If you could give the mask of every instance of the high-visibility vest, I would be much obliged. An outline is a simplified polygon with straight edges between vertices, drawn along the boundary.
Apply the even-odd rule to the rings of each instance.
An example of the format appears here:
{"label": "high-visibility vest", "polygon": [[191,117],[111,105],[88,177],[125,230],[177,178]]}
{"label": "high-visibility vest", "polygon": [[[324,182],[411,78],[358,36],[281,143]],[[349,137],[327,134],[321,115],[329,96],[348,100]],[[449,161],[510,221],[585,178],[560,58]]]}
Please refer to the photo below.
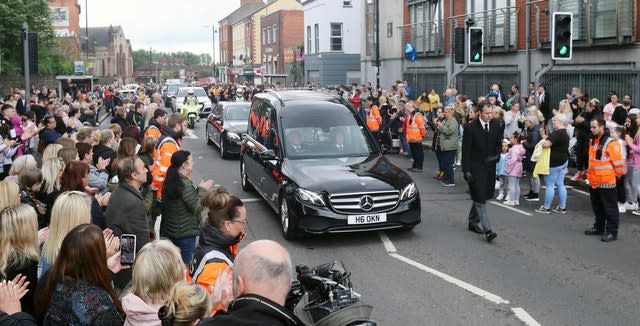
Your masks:
{"label": "high-visibility vest", "polygon": [[368,127],[370,131],[378,131],[382,122],[382,119],[380,115],[380,111],[378,107],[374,105],[370,108],[366,118],[367,127]]}
{"label": "high-visibility vest", "polygon": [[161,135],[161,132],[157,126],[153,125],[149,125],[147,129],[144,133],[144,137],[142,138],[153,137],[159,139]]}
{"label": "high-visibility vest", "polygon": [[162,188],[166,175],[168,169],[171,164],[171,156],[180,149],[178,143],[171,137],[166,137],[159,141],[156,153],[153,167],[151,172],[153,177],[152,184],[152,189],[156,191],[156,197],[161,200],[162,197]]}
{"label": "high-visibility vest", "polygon": [[408,141],[422,141],[426,130],[424,126],[424,122],[422,114],[417,114],[412,117],[407,117],[408,121],[406,125],[405,132],[407,142]]}
{"label": "high-visibility vest", "polygon": [[616,177],[625,174],[625,163],[623,157],[622,149],[620,143],[614,139],[608,138],[602,146],[602,155],[598,160],[596,157],[596,153],[600,145],[601,137],[591,140],[589,148],[589,165],[587,175],[587,177],[593,189],[598,188],[616,188]]}

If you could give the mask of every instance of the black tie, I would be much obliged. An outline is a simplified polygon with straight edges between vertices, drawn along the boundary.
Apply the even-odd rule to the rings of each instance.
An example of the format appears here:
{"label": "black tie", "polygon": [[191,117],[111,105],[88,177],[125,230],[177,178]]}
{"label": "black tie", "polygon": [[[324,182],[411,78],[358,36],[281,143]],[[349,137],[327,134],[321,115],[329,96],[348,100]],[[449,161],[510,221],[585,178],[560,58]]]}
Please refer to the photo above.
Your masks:
{"label": "black tie", "polygon": [[484,130],[485,132],[489,132],[488,123],[484,123]]}

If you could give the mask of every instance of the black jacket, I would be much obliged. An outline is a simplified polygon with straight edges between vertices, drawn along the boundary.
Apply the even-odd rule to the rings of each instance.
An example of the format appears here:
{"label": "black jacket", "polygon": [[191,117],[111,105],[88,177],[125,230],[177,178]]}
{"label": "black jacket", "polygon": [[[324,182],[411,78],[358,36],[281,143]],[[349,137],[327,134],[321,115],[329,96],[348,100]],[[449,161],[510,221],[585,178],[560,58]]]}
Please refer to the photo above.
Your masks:
{"label": "black jacket", "polygon": [[[144,198],[141,192],[125,182],[120,182],[118,187],[113,191],[110,200],[111,205],[107,205],[106,216],[106,227],[111,229],[114,235],[119,236],[123,234],[134,234],[136,237],[136,253],[146,244],[150,241],[148,223],[146,218],[146,214]],[[113,280],[116,287],[121,289],[124,288],[131,279],[131,269],[124,270],[114,276]]]}
{"label": "black jacket", "polygon": [[201,322],[200,325],[217,325],[242,326],[263,325],[276,326],[280,325],[285,326],[289,326],[304,325],[300,319],[299,319],[280,305],[266,298],[256,295],[242,295],[231,303],[227,312],[220,311],[212,317]]}
{"label": "black jacket", "polygon": [[[99,144],[93,147],[93,165],[97,165],[99,157],[105,159],[110,158],[111,160],[109,164],[106,168],[109,171],[111,171],[111,164],[112,164],[116,157],[116,152],[112,149],[103,144]],[[109,175],[112,176],[112,174]]]}
{"label": "black jacket", "polygon": [[115,123],[119,125],[120,125],[121,129],[124,131],[129,124],[127,120],[126,119],[119,116],[115,116],[115,117],[111,119],[111,124]]}
{"label": "black jacket", "polygon": [[496,171],[496,163],[500,157],[503,132],[499,122],[494,119],[489,122],[489,133],[485,132],[479,118],[467,124],[464,129],[462,156],[462,169],[464,173],[470,172],[473,178],[473,182],[469,184],[471,197],[473,201],[483,203],[487,200],[493,197],[495,191]]}
{"label": "black jacket", "polygon": [[8,316],[5,312],[0,311],[0,326],[36,326],[37,324],[32,316],[24,312],[19,312]]}

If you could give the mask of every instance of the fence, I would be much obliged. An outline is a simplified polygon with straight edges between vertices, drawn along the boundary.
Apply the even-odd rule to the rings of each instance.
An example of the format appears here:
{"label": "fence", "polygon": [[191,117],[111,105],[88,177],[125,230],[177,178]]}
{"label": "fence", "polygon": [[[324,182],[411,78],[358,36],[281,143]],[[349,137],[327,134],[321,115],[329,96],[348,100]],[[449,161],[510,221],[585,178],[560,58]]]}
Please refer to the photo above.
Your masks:
{"label": "fence", "polygon": [[403,76],[404,79],[409,81],[409,82],[412,87],[413,94],[410,95],[414,99],[421,95],[422,92],[425,91],[429,92],[431,88],[435,88],[437,93],[441,94],[445,91],[444,87],[447,83],[447,77],[446,72],[423,72],[407,71]]}
{"label": "fence", "polygon": [[519,84],[520,77],[519,72],[499,72],[493,71],[487,72],[477,71],[467,71],[457,76],[457,85],[459,93],[468,95],[473,101],[479,96],[485,96],[487,95],[492,84],[498,84],[502,85],[503,91],[506,95],[513,84]]}

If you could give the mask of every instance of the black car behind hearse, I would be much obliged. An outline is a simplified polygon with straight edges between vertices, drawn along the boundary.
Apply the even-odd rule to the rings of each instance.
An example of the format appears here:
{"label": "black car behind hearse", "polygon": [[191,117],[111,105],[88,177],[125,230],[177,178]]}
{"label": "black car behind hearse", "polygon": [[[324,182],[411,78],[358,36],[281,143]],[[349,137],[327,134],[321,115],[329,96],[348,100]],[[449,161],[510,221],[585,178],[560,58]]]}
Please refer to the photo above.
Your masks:
{"label": "black car behind hearse", "polygon": [[283,234],[286,239],[292,239],[304,233],[318,234],[393,229],[411,229],[421,221],[420,197],[416,185],[406,172],[387,159],[382,153],[365,124],[352,106],[336,95],[313,91],[269,91],[255,95],[250,109],[247,131],[242,143],[240,157],[241,184],[245,191],[256,190],[279,215]]}

